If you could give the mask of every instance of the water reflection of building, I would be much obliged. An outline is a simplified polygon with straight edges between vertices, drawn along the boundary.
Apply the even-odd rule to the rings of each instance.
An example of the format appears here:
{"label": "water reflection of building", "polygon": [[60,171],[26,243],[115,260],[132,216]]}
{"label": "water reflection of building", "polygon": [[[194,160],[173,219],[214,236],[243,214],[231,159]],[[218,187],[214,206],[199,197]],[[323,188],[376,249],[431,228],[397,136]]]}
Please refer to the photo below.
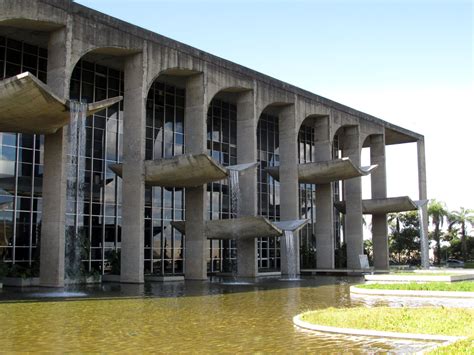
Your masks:
{"label": "water reflection of building", "polygon": [[[349,267],[356,267],[358,254],[362,253],[362,207],[360,177],[318,185],[298,182],[298,164],[326,161],[347,156],[359,167],[361,147],[370,147],[372,160],[380,165],[372,177],[373,198],[386,198],[385,145],[414,142],[419,144],[421,198],[424,193],[423,136],[190,47],[103,15],[67,0],[34,2],[21,0],[10,6],[0,5],[4,20],[0,29],[0,78],[4,79],[28,71],[52,87],[56,94],[87,102],[92,102],[123,95],[125,100],[86,118],[85,135],[84,166],[79,172],[84,178],[84,198],[76,196],[69,203],[79,203],[80,208],[61,207],[60,196],[49,196],[55,208],[44,212],[42,207],[43,187],[58,183],[44,181],[45,137],[41,135],[18,133],[0,133],[0,257],[4,262],[32,265],[40,238],[44,213],[53,221],[63,213],[70,220],[79,220],[84,229],[88,256],[83,259],[85,269],[107,272],[107,255],[123,246],[124,238],[128,241],[127,253],[121,252],[127,276],[123,281],[141,282],[144,274],[184,274],[190,278],[203,278],[207,272],[231,271],[238,258],[234,240],[209,240],[202,249],[197,233],[206,219],[231,219],[229,186],[225,180],[211,183],[188,197],[184,189],[145,186],[134,170],[143,169],[143,160],[168,158],[186,153],[206,153],[223,166],[256,161],[260,163],[255,172],[242,179],[246,213],[263,215],[270,220],[309,219],[310,223],[300,232],[300,263],[303,268],[335,268],[334,253],[342,242],[340,214],[333,207],[333,202],[345,199],[347,204],[344,242],[348,244]],[[281,270],[284,246],[275,238],[260,238],[241,249],[247,276],[254,276],[259,272]],[[387,264],[386,223],[382,212],[375,219],[376,253],[380,268]],[[186,219],[199,220],[186,238],[169,223],[185,219],[185,206],[187,212]],[[131,185],[125,190],[123,180],[109,169],[110,164],[123,163]],[[280,180],[273,179],[265,169],[280,166]]]}

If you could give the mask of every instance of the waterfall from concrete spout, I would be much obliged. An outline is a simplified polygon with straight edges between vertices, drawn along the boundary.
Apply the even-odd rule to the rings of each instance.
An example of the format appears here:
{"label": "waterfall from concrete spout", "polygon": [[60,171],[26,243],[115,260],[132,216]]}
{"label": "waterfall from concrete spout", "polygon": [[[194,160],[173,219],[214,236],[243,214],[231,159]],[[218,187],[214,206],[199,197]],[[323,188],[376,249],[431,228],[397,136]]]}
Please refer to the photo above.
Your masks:
{"label": "waterfall from concrete spout", "polygon": [[80,281],[82,274],[82,267],[81,263],[83,249],[87,249],[83,220],[79,216],[83,213],[85,184],[84,178],[85,164],[85,125],[87,108],[87,104],[75,101],[70,101],[70,122],[68,128],[68,134],[69,146],[67,170],[67,201],[65,254],[65,274],[67,283],[76,283]]}
{"label": "waterfall from concrete spout", "polygon": [[[239,170],[229,170],[229,177],[228,181],[229,181],[231,209],[231,218],[238,218],[240,215],[240,191]],[[232,260],[231,269],[232,275],[234,279],[236,278],[238,273],[237,266],[237,252],[238,254],[237,248],[233,248],[234,254],[235,255],[231,255],[231,262]]]}
{"label": "waterfall from concrete spout", "polygon": [[288,279],[293,280],[298,278],[297,273],[297,263],[295,243],[295,238],[293,230],[284,230],[285,241],[286,247],[287,257],[287,261]]}
{"label": "waterfall from concrete spout", "polygon": [[236,218],[240,217],[240,192],[239,171],[237,170],[229,170],[229,181],[231,200],[231,212],[234,218]]}
{"label": "waterfall from concrete spout", "polygon": [[[298,273],[298,266],[299,262],[297,246],[297,242],[295,233],[306,225],[310,221],[307,219],[300,219],[296,220],[292,220],[271,222],[278,228],[284,232],[284,238],[286,254],[286,267],[287,273],[286,277],[281,280],[285,281],[295,281],[300,280]],[[283,271],[284,269],[282,264]]]}

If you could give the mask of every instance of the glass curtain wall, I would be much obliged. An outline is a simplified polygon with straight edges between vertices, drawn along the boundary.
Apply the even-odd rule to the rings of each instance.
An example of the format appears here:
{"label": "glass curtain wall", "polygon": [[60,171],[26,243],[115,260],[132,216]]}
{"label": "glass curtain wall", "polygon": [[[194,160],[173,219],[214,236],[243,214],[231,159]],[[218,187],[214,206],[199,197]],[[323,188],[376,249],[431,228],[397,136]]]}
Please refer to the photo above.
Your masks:
{"label": "glass curtain wall", "polygon": [[[18,268],[34,269],[38,272],[39,260],[39,242],[41,227],[43,160],[43,151],[44,137],[39,135],[7,133],[0,133],[0,261],[11,265],[16,264]],[[0,80],[28,71],[46,83],[47,57],[47,50],[22,42],[0,36]]]}
{"label": "glass curtain wall", "polygon": [[[176,188],[146,187],[145,192],[145,274],[171,275],[184,274],[184,236],[171,226],[170,222],[174,220],[184,220],[184,190]],[[185,90],[180,88],[157,81],[155,81],[149,91],[146,106],[146,160],[166,158],[184,154],[184,128]]]}
{"label": "glass curtain wall", "polygon": [[[305,219],[309,219],[310,221],[306,226],[301,229],[300,234],[300,256],[301,268],[316,268],[316,248],[315,225],[316,220],[315,209],[315,184],[299,184],[299,196],[300,218]],[[315,137],[314,127],[302,124],[298,136],[298,149],[299,163],[308,163],[314,161]]]}
{"label": "glass curtain wall", "polygon": [[[335,265],[340,268],[345,267],[345,252],[341,249],[344,243],[343,239],[342,226],[343,225],[342,221],[343,215],[334,207],[334,231],[335,247],[334,245],[336,251],[335,256]],[[335,135],[333,142],[332,157],[334,159],[338,159],[342,158],[342,152],[340,148],[339,141],[339,136]],[[343,183],[341,181],[337,181],[333,183],[334,202],[341,200]]]}
{"label": "glass curtain wall", "polygon": [[[217,99],[213,99],[208,110],[207,123],[207,144],[208,154],[217,162],[224,166],[233,165],[237,164],[237,109],[236,105]],[[209,240],[208,268],[208,272],[212,273],[217,272],[231,272],[235,270],[236,260],[236,250],[235,241],[231,240]],[[211,183],[207,185],[208,198],[208,207],[209,219],[228,219],[234,217],[232,216],[229,186],[227,180],[220,181]]]}
{"label": "glass curtain wall", "polygon": [[[122,180],[115,175],[107,166],[120,163],[122,159],[123,115],[123,101],[86,118],[85,126],[85,142],[84,157],[78,158],[85,160],[78,173],[84,177],[84,187],[83,196],[75,195],[72,202],[68,200],[67,219],[77,219],[84,228],[84,238],[82,245],[83,269],[87,272],[95,270],[101,272],[108,272],[110,266],[108,260],[112,252],[120,249],[121,227],[121,198]],[[84,102],[98,101],[123,94],[123,72],[96,64],[81,60],[74,69],[71,80],[70,98]],[[80,207],[77,211],[79,216],[75,215],[76,211],[70,207],[78,198]]]}
{"label": "glass curtain wall", "polygon": [[[277,116],[262,114],[260,117],[257,129],[258,169],[258,174],[257,178],[258,186],[258,214],[267,218],[271,221],[280,221],[280,187],[279,182],[274,179],[266,172],[266,168],[274,166],[279,166],[279,125]],[[280,269],[280,242],[279,238],[258,238],[258,263],[259,271],[271,271]]]}

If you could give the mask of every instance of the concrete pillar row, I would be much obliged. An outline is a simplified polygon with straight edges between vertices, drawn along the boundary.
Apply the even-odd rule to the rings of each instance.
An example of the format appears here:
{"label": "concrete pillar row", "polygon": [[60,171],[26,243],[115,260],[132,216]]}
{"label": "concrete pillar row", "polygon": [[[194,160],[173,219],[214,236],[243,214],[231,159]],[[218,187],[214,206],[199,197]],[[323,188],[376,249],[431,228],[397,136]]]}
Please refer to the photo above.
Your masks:
{"label": "concrete pillar row", "polygon": [[[298,151],[297,147],[298,141],[298,134],[296,105],[292,105],[282,109],[279,118],[280,160],[280,216],[281,220],[293,220],[300,218],[299,211],[298,159]],[[281,274],[286,275],[289,273],[287,255],[287,247],[284,238],[281,238],[280,248]],[[295,236],[296,244],[295,242],[297,272],[299,275],[300,269],[300,255],[299,238]]]}
{"label": "concrete pillar row", "polygon": [[[381,134],[370,136],[370,156],[371,164],[377,164],[378,166],[371,174],[371,190],[373,199],[382,198],[387,198],[386,169],[385,146],[385,136]],[[386,270],[389,268],[388,230],[386,214],[374,214],[372,217],[372,235],[373,247],[374,267],[375,269]]]}
{"label": "concrete pillar row", "polygon": [[[344,192],[346,205],[345,226],[345,233],[347,256],[347,269],[360,269],[359,255],[363,254],[363,244],[362,201],[362,196],[361,177],[349,179],[344,182]],[[357,126],[344,127],[343,144],[343,156],[349,157],[355,165],[360,166],[361,158],[361,151],[359,127]]]}
{"label": "concrete pillar row", "polygon": [[[421,200],[427,200],[427,188],[426,171],[425,148],[425,143],[423,139],[417,141],[418,174],[419,198]],[[426,203],[422,208],[422,219],[423,225],[421,226],[423,229],[425,238],[425,242],[421,244],[427,247],[421,249],[421,263],[423,268],[429,268],[429,242],[427,238],[428,234],[428,207]]]}
{"label": "concrete pillar row", "polygon": [[[332,269],[335,267],[334,240],[333,186],[331,182],[326,184],[318,184],[316,187],[316,224],[315,228],[316,240],[316,267],[322,269]],[[328,115],[327,117],[316,118],[315,127],[315,162],[327,161],[332,159],[332,147],[330,127],[330,119]]]}
{"label": "concrete pillar row", "polygon": [[146,77],[147,69],[146,43],[145,50],[141,53],[126,58],[124,73],[124,123],[123,148],[122,221],[121,256],[121,269],[120,282],[125,283],[144,283],[144,236],[145,170],[144,166],[145,158],[146,101],[147,93]]}
{"label": "concrete pillar row", "polygon": [[[67,156],[68,148],[67,127],[59,129],[55,134],[45,135],[44,156],[43,193],[42,224],[40,262],[40,285],[48,287],[64,287],[65,239],[65,224],[67,181]],[[60,97],[69,98],[69,79],[71,70],[72,42],[71,24],[50,34],[48,45],[47,81],[50,88]]]}
{"label": "concrete pillar row", "polygon": [[[206,185],[192,188],[187,188],[185,195],[186,214],[185,218],[186,222],[185,247],[185,265],[184,267],[185,279],[194,280],[207,280],[207,262],[208,242],[204,234],[207,209],[206,190]],[[185,133],[186,139],[186,153],[191,154],[196,154],[207,153],[206,139],[207,111],[207,105],[206,76],[203,74],[197,74],[189,78],[186,83]]]}
{"label": "concrete pillar row", "polygon": [[[254,90],[240,94],[237,103],[237,164],[253,162],[257,161],[257,126],[258,122],[256,104],[255,87]],[[238,276],[243,277],[257,277],[258,275],[257,239],[249,239],[247,240],[237,240],[237,268]],[[243,172],[240,178],[241,182],[241,202],[240,204],[242,216],[253,216],[257,215],[257,199],[258,195],[257,184],[257,167],[253,169]]]}

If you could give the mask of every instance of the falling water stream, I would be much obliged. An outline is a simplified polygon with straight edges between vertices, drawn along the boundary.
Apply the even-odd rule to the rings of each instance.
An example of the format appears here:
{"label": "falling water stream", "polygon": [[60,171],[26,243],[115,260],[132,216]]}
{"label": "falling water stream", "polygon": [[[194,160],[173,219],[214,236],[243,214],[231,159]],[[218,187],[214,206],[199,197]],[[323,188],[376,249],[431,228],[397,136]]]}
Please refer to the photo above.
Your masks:
{"label": "falling water stream", "polygon": [[[229,169],[229,178],[228,178],[230,190],[231,208],[231,214],[232,218],[236,218],[240,217],[240,189],[239,170]],[[230,255],[231,259],[231,268],[232,276],[234,280],[231,282],[235,283],[237,282],[236,279],[238,274],[237,263],[237,255],[238,251],[235,247],[235,255]]]}
{"label": "falling water stream", "polygon": [[69,144],[67,178],[67,204],[66,227],[66,246],[65,265],[66,283],[73,283],[79,281],[81,274],[81,266],[82,252],[84,248],[84,229],[83,220],[79,217],[83,209],[84,201],[85,183],[84,179],[85,161],[85,124],[87,108],[87,104],[75,101],[70,101],[70,122],[68,128],[68,136]]}
{"label": "falling water stream", "polygon": [[237,170],[229,170],[229,180],[231,200],[231,209],[232,215],[236,218],[240,217],[240,190],[239,171]]}
{"label": "falling water stream", "polygon": [[284,230],[287,258],[287,279],[292,280],[298,280],[297,273],[297,260],[295,244],[295,238],[293,230]]}

